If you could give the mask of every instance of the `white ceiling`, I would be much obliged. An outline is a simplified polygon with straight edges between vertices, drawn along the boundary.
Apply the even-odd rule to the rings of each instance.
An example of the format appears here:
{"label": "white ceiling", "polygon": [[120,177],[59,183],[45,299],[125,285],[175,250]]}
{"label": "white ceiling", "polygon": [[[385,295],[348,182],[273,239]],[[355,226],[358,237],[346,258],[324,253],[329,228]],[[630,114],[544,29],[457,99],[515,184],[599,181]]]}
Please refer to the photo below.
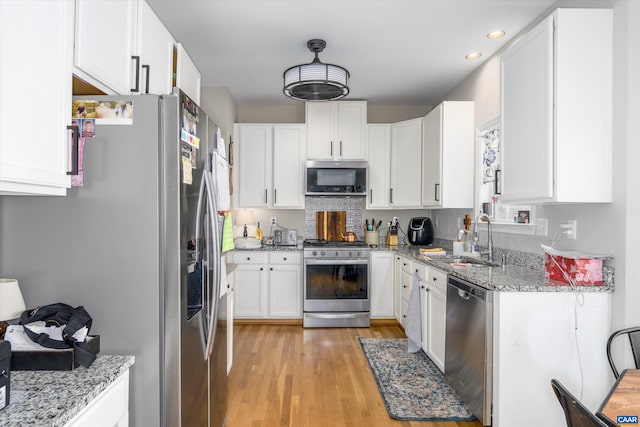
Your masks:
{"label": "white ceiling", "polygon": [[[321,61],[341,65],[350,71],[350,95],[345,99],[365,99],[376,105],[430,105],[439,101],[474,69],[553,4],[553,0],[235,0],[147,0],[156,13],[177,40],[181,42],[201,72],[203,86],[227,87],[239,105],[288,104],[298,102],[290,100],[282,94],[282,72],[290,66],[311,62],[313,56],[306,46],[307,39],[318,38],[326,40],[328,46],[320,56]],[[506,37],[490,41],[485,34],[496,29],[506,30]],[[467,61],[464,55],[474,51],[483,52],[482,59]]]}

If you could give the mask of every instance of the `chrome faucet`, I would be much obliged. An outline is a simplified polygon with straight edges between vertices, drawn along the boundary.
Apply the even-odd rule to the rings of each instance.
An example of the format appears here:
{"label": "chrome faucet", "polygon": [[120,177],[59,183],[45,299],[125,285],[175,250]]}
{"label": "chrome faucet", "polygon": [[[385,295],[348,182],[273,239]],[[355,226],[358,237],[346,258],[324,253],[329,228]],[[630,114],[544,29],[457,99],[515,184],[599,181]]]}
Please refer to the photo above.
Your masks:
{"label": "chrome faucet", "polygon": [[[477,231],[478,221],[484,219],[486,220],[488,227],[487,248],[489,249],[485,252],[481,252],[481,255],[488,255],[488,262],[494,262],[493,250],[492,233],[492,225],[490,216],[485,213],[481,213],[476,219],[474,226]],[[477,233],[474,231],[474,235]]]}

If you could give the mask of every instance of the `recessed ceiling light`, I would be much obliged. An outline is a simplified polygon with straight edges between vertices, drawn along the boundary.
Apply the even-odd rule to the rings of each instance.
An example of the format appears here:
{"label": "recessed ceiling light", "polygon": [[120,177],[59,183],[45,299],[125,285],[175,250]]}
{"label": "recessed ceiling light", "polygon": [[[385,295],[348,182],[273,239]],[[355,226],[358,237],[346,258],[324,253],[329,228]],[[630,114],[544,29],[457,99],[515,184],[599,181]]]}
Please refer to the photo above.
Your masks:
{"label": "recessed ceiling light", "polygon": [[498,31],[494,31],[487,34],[487,38],[492,39],[497,39],[502,37],[505,35],[505,31],[500,30]]}
{"label": "recessed ceiling light", "polygon": [[478,52],[475,52],[467,54],[465,58],[468,60],[475,60],[481,57],[482,55],[482,53]]}

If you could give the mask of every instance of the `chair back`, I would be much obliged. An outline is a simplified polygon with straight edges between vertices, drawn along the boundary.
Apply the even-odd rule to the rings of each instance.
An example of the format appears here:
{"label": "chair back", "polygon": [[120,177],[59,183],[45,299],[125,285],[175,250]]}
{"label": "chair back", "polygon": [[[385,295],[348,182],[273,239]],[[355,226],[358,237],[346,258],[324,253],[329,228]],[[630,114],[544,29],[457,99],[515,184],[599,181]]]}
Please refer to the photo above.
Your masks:
{"label": "chair back", "polygon": [[629,340],[630,345],[636,369],[640,368],[640,327],[631,327],[614,332],[608,339],[606,348],[608,360],[614,375],[616,379],[620,376],[620,372],[616,367],[614,363],[611,350],[612,344],[616,338],[627,335]]}
{"label": "chair back", "polygon": [[552,378],[551,384],[555,394],[564,411],[567,425],[567,427],[608,427],[605,423],[598,418],[590,411],[557,380]]}

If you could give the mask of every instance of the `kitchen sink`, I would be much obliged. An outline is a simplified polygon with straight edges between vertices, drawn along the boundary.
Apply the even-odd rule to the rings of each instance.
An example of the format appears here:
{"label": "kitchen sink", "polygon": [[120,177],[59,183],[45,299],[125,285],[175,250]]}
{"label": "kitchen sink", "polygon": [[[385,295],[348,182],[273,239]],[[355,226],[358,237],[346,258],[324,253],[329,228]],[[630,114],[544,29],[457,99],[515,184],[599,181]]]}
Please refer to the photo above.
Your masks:
{"label": "kitchen sink", "polygon": [[447,257],[437,258],[436,261],[446,263],[452,266],[457,267],[495,267],[499,264],[489,262],[481,259],[469,257],[459,256],[454,257]]}

